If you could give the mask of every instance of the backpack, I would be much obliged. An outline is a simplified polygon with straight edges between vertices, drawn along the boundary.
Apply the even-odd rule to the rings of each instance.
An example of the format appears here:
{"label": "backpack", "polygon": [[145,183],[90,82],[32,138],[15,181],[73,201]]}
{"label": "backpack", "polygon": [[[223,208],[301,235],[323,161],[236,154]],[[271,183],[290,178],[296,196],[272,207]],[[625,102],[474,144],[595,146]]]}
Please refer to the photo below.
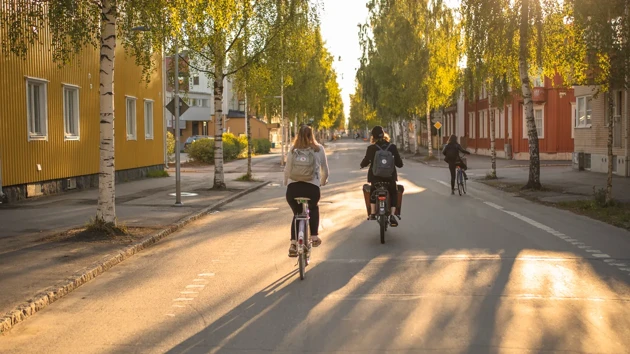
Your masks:
{"label": "backpack", "polygon": [[291,169],[289,175],[290,179],[295,181],[299,181],[308,182],[312,181],[315,175],[316,164],[315,161],[315,154],[312,148],[306,149],[293,149],[291,156]]}
{"label": "backpack", "polygon": [[394,157],[392,153],[388,151],[392,144],[390,144],[383,150],[378,144],[374,144],[378,149],[375,154],[374,159],[372,163],[372,171],[374,176],[384,178],[391,178],[395,170],[394,161]]}
{"label": "backpack", "polygon": [[444,148],[443,153],[445,157],[444,161],[448,163],[452,163],[456,162],[459,157],[459,150],[456,145],[447,144]]}

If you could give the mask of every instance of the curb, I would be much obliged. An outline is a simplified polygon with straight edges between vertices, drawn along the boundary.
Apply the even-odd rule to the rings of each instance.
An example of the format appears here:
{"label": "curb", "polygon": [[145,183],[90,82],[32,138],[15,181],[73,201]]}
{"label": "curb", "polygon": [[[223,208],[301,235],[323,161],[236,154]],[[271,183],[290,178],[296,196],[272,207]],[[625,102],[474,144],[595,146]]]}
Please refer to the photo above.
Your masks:
{"label": "curb", "polygon": [[5,333],[14,326],[56,301],[62,298],[76,289],[105,272],[114,266],[156,243],[192,222],[221,207],[243,196],[258,190],[271,182],[267,181],[223,199],[212,205],[197,212],[184,217],[175,223],[158,232],[139,241],[125,248],[115,255],[106,260],[95,263],[83,272],[66,279],[64,283],[50,288],[35,296],[31,299],[5,314],[0,320],[0,334]]}

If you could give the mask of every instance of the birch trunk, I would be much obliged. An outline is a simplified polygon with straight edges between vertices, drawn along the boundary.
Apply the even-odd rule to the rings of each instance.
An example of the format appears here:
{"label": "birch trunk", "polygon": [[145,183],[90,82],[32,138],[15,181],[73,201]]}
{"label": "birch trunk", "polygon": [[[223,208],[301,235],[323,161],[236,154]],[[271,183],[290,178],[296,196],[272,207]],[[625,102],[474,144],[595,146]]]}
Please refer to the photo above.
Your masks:
{"label": "birch trunk", "polygon": [[608,96],[608,115],[609,119],[608,126],[607,152],[608,160],[607,180],[605,201],[606,205],[610,205],[613,201],[612,194],[613,167],[613,140],[614,118],[613,116],[614,112],[614,97],[613,92],[611,89],[607,96]]}
{"label": "birch trunk", "polygon": [[494,179],[498,178],[497,177],[496,170],[496,129],[495,122],[497,118],[495,115],[495,110],[492,109],[492,104],[489,105],[490,109],[489,111],[490,115],[490,132],[491,164],[491,168],[490,177]]}
{"label": "birch trunk", "polygon": [[522,0],[519,47],[519,72],[521,80],[522,92],[524,103],[527,126],[530,158],[529,173],[528,181],[524,188],[529,189],[541,189],[540,176],[540,168],[539,145],[538,136],[534,118],[533,105],[530,82],[528,74],[528,61],[529,15],[529,0]]}
{"label": "birch trunk", "polygon": [[427,103],[427,107],[426,111],[427,117],[427,136],[428,140],[427,141],[428,155],[429,157],[433,157],[432,141],[431,128],[431,120],[430,113],[431,111],[430,106],[428,101]]}
{"label": "birch trunk", "polygon": [[101,29],[100,68],[100,73],[99,77],[100,83],[100,153],[99,176],[99,190],[96,219],[112,225],[116,225],[115,198],[115,171],[114,148],[114,70],[116,39],[116,0],[103,0],[102,4]]}
{"label": "birch trunk", "polygon": [[222,137],[223,131],[223,113],[222,109],[223,93],[223,66],[218,62],[215,66],[215,78],[213,87],[215,108],[215,130],[214,153],[214,163],[215,167],[214,172],[214,176],[213,189],[220,190],[226,189],[226,186],[224,178],[223,151]]}
{"label": "birch trunk", "polygon": [[248,104],[247,93],[245,90],[245,123],[246,127],[247,145],[247,179],[252,179],[252,147],[251,130],[251,126],[249,117],[248,112]]}
{"label": "birch trunk", "polygon": [[417,117],[415,114],[413,117],[413,132],[414,140],[413,138],[414,144],[414,153],[417,154],[419,153],[418,134],[417,129],[418,131]]}

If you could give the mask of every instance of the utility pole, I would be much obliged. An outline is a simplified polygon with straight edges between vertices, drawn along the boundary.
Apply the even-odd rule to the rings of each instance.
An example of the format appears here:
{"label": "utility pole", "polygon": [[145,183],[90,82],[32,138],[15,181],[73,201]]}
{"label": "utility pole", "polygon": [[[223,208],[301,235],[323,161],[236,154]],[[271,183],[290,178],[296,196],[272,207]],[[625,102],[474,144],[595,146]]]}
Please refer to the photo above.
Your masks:
{"label": "utility pole", "polygon": [[284,84],[283,75],[283,71],[281,74],[281,97],[280,95],[281,103],[281,108],[282,140],[282,147],[281,166],[285,166],[285,153],[286,145],[285,141],[289,141],[287,140],[286,139],[286,127],[284,115],[284,103],[283,96],[284,98],[283,92]]}
{"label": "utility pole", "polygon": [[179,64],[178,43],[176,38],[175,40],[175,90],[174,94],[175,106],[175,141],[176,169],[176,199],[175,206],[182,206],[181,197],[181,180],[180,157],[180,127],[179,129],[180,121],[180,114],[179,81]]}

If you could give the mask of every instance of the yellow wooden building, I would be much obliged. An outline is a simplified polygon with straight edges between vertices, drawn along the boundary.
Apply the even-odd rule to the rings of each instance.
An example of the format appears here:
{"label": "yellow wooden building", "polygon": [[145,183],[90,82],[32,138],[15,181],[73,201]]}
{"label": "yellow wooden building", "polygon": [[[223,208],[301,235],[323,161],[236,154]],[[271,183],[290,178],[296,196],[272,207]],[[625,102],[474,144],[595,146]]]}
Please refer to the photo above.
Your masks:
{"label": "yellow wooden building", "polygon": [[[97,48],[88,47],[74,60],[61,68],[53,62],[48,43],[32,47],[25,59],[0,51],[0,184],[7,200],[12,201],[40,195],[62,192],[69,189],[97,187],[99,167],[99,53]],[[164,169],[164,140],[162,84],[162,59],[157,57],[157,65],[148,84],[142,80],[142,70],[135,65],[133,58],[126,56],[123,47],[118,43],[116,51],[114,81],[115,103],[115,157],[116,177],[120,180],[129,180],[142,177],[151,169]]]}

